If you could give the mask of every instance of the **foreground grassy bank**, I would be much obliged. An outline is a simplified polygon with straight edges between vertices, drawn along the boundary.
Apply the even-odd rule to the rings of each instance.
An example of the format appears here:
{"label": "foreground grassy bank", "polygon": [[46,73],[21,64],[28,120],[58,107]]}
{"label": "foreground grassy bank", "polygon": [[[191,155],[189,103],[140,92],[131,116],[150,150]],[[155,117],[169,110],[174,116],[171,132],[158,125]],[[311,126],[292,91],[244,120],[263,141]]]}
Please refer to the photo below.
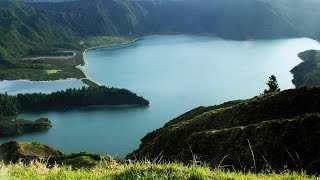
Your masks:
{"label": "foreground grassy bank", "polygon": [[282,179],[317,179],[317,176],[309,176],[304,173],[290,172],[284,172],[279,174],[271,173],[258,173],[260,174],[223,171],[218,169],[213,170],[207,167],[194,164],[187,166],[177,163],[159,163],[141,162],[121,164],[115,161],[111,161],[109,162],[103,162],[98,166],[89,170],[84,169],[72,170],[70,167],[56,166],[52,168],[47,168],[45,164],[37,163],[33,163],[29,165],[18,164],[14,165],[0,165],[0,179],[229,179],[273,179],[271,180]]}

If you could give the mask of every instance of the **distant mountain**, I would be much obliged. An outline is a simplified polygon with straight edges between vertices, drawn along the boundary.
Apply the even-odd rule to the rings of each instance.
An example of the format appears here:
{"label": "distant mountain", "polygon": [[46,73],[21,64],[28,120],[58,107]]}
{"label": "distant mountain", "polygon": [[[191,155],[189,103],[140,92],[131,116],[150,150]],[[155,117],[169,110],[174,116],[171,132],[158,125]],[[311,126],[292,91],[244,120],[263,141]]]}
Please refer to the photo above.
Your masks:
{"label": "distant mountain", "polygon": [[1,0],[0,5],[0,61],[9,63],[17,57],[35,51],[59,47],[70,47],[73,41],[79,37],[120,35],[125,36],[137,36],[153,34],[195,34],[212,35],[224,38],[241,40],[248,39],[261,39],[295,37],[306,36],[317,37],[316,33],[320,31],[319,19],[318,2],[310,0],[305,3],[295,0],[291,1],[285,0],[202,0],[141,0],[137,1],[119,0],[25,0],[25,2],[18,0]]}
{"label": "distant mountain", "polygon": [[66,2],[75,1],[79,1],[77,0],[24,0],[24,2]]}
{"label": "distant mountain", "polygon": [[201,0],[194,0],[176,1],[172,0],[162,1],[161,0],[149,1],[138,1],[144,8],[148,10],[148,18],[146,31],[153,33],[178,33],[201,34],[209,34],[230,39],[241,39],[239,40],[255,38],[274,38],[299,36],[300,32],[296,28],[291,20],[274,9],[269,3],[255,0]]}
{"label": "distant mountain", "polygon": [[266,38],[273,38],[299,36],[299,32],[289,18],[276,11],[267,3],[254,0],[244,0],[240,1],[230,0],[191,0],[185,1],[165,0],[155,0],[151,1],[147,0],[136,1],[116,0],[95,0],[91,1],[85,0],[78,0],[80,1],[61,3],[50,3],[46,2],[38,3],[30,3],[33,7],[43,10],[63,24],[68,24],[68,26],[81,35],[92,34],[97,35],[114,34],[137,35],[146,34],[179,34],[183,33],[192,34],[209,34],[231,39]]}
{"label": "distant mountain", "polygon": [[320,14],[320,1],[318,0],[302,0],[304,1],[298,0],[265,0],[263,1],[269,4],[270,4],[273,8],[284,16],[288,17],[293,23],[294,25],[299,31],[309,35],[316,34],[314,33],[320,32],[320,20],[319,22]]}
{"label": "distant mountain", "polygon": [[140,34],[144,25],[143,20],[147,13],[145,9],[140,6],[139,4],[134,1],[118,0],[78,0],[80,1],[75,1],[60,3],[47,3],[43,2],[35,3],[30,3],[28,4],[48,15],[52,19],[57,22],[62,26],[65,26],[72,30],[76,35],[81,36],[108,35],[131,35]]}

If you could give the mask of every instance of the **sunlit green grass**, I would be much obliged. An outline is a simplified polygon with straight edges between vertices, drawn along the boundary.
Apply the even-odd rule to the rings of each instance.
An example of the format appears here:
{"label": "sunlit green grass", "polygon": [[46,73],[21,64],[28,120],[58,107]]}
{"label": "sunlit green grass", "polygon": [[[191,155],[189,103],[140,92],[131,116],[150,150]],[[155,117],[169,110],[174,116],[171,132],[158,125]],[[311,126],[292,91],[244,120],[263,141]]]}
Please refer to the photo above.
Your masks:
{"label": "sunlit green grass", "polygon": [[61,71],[62,70],[46,70],[46,73],[49,74],[55,74]]}
{"label": "sunlit green grass", "polygon": [[301,179],[299,180],[308,179],[317,179],[317,176],[309,176],[304,173],[286,172],[280,174],[270,173],[259,173],[261,174],[234,172],[228,172],[216,169],[217,170],[212,170],[208,167],[195,165],[186,166],[176,163],[165,163],[157,164],[146,162],[120,164],[115,161],[102,163],[98,166],[90,170],[84,169],[73,170],[69,167],[60,167],[56,166],[52,168],[47,168],[45,164],[35,163],[28,165],[19,164],[15,165],[0,165],[0,179],[183,179],[229,179],[244,179],[242,180],[251,179],[268,179],[272,180],[283,179]]}

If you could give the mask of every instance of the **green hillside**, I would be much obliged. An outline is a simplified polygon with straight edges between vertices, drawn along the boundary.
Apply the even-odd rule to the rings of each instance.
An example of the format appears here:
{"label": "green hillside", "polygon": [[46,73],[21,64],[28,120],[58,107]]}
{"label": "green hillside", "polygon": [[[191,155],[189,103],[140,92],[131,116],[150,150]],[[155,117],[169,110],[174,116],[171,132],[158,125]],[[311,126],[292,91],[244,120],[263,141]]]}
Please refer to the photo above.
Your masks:
{"label": "green hillside", "polygon": [[175,1],[171,0],[165,1],[157,0],[155,1],[141,1],[140,4],[147,9],[149,13],[147,17],[146,27],[146,31],[150,33],[165,34],[182,34],[207,34],[229,39],[243,40],[248,39],[263,39],[299,36],[300,32],[296,28],[290,18],[284,16],[278,11],[267,3],[262,1],[246,0],[239,1],[229,0],[222,1],[206,0],[201,0]]}
{"label": "green hillside", "polygon": [[[161,158],[173,161],[178,160],[186,163],[191,161],[195,156],[199,161],[207,163],[214,168],[220,166],[242,170],[259,171],[267,168],[273,170],[282,172],[285,169],[299,170],[303,169],[312,172],[319,172],[319,164],[316,160],[320,158],[318,141],[320,136],[320,105],[320,87],[313,88],[303,88],[258,96],[251,99],[240,101],[236,101],[218,106],[208,107],[201,107],[191,111],[169,122],[163,127],[145,136],[139,149],[128,156],[129,158],[148,159],[154,159],[160,156]],[[254,152],[254,158],[251,156]]]}
{"label": "green hillside", "polygon": [[0,19],[1,23],[0,28],[0,47],[2,47],[2,51],[0,51],[2,60],[12,60],[12,57],[16,57],[37,51],[48,49],[52,49],[56,46],[60,46],[63,47],[63,44],[74,37],[73,33],[67,28],[62,26],[51,20],[48,16],[21,2],[17,0],[2,0],[0,6]]}
{"label": "green hillside", "polygon": [[57,22],[62,26],[64,26],[72,30],[74,34],[81,37],[88,36],[93,36],[136,35],[141,33],[141,29],[143,26],[143,20],[147,11],[134,1],[118,0],[79,0],[79,1],[59,3],[30,3],[28,4],[46,14],[52,19]]}

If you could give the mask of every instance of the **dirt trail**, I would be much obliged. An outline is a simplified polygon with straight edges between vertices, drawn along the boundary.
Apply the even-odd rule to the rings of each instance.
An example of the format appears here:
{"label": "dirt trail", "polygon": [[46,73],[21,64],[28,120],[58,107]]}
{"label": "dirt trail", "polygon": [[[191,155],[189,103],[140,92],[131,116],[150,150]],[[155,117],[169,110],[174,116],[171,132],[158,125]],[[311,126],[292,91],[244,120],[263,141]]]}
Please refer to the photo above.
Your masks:
{"label": "dirt trail", "polygon": [[55,53],[72,53],[72,55],[62,56],[45,56],[33,57],[29,57],[23,58],[20,60],[32,60],[47,59],[70,59],[75,57],[76,56],[76,52],[72,51],[62,51],[58,52]]}

